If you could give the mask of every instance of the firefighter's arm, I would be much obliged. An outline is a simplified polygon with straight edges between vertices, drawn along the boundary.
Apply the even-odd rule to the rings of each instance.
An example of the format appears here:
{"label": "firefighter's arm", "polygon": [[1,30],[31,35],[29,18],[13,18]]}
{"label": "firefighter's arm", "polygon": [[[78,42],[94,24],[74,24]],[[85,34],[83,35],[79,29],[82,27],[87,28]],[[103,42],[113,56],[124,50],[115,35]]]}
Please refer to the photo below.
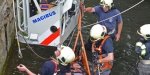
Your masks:
{"label": "firefighter's arm", "polygon": [[110,62],[114,60],[114,54],[112,53],[108,53],[108,55],[104,58],[98,61],[101,63],[108,62]]}
{"label": "firefighter's arm", "polygon": [[123,25],[123,22],[120,22],[118,25],[118,33],[116,35],[116,40],[117,42],[120,38],[121,33]]}
{"label": "firefighter's arm", "polygon": [[94,48],[95,44],[96,43],[92,43],[92,52],[95,52]]}
{"label": "firefighter's arm", "polygon": [[24,71],[25,72],[29,75],[36,75],[36,74],[32,72],[27,68],[25,68],[27,67],[22,64],[18,65],[17,67],[20,71]]}
{"label": "firefighter's arm", "polygon": [[84,12],[89,12],[90,13],[95,12],[95,9],[92,7],[86,7],[88,8],[84,8]]}

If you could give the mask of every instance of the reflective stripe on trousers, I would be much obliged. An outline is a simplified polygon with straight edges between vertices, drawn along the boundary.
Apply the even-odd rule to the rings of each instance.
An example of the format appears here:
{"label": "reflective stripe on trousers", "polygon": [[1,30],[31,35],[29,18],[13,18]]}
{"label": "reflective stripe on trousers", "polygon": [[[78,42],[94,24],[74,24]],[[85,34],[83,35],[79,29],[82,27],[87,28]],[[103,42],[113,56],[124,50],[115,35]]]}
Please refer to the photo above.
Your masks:
{"label": "reflective stripe on trousers", "polygon": [[141,60],[139,61],[143,64],[150,64],[150,60]]}

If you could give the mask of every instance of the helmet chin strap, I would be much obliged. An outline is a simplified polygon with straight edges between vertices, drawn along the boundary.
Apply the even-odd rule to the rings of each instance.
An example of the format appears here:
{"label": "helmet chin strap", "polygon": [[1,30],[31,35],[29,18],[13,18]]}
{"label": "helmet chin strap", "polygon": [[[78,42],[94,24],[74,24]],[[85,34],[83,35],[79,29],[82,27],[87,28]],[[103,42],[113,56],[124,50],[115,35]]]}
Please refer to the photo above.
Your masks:
{"label": "helmet chin strap", "polygon": [[61,50],[61,44],[59,44],[58,43],[57,50]]}
{"label": "helmet chin strap", "polygon": [[108,11],[104,12],[107,13],[112,10],[114,9],[110,8],[109,7]]}
{"label": "helmet chin strap", "polygon": [[53,58],[57,59],[56,55],[54,53]]}

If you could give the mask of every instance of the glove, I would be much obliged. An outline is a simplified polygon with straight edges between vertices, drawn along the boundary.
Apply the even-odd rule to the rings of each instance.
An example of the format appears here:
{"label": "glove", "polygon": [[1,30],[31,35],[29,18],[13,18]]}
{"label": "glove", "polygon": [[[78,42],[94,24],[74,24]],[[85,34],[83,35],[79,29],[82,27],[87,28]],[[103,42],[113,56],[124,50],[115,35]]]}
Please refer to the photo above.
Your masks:
{"label": "glove", "polygon": [[98,56],[98,52],[94,51],[96,52],[92,52],[92,54],[93,58],[97,58]]}
{"label": "glove", "polygon": [[100,61],[98,60],[93,60],[93,63],[96,64],[100,64]]}

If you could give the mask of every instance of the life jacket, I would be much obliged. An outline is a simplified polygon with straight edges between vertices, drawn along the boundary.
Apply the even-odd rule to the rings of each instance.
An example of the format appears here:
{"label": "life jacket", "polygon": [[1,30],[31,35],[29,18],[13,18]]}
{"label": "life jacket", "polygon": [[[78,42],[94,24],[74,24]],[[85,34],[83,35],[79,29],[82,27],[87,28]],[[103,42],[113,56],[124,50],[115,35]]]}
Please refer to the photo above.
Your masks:
{"label": "life jacket", "polygon": [[58,72],[58,66],[54,60],[49,60],[54,63],[55,67],[54,73]]}
{"label": "life jacket", "polygon": [[[105,36],[100,45],[97,49],[95,45],[95,50],[99,52],[100,54],[99,58],[100,60],[103,59],[102,53],[102,49],[103,45],[105,42],[110,36],[106,35],[108,36]],[[102,71],[106,69],[106,68],[110,68],[111,70],[112,67],[111,62],[104,62],[106,63],[102,63],[102,65],[100,69]]]}
{"label": "life jacket", "polygon": [[[40,0],[40,4],[39,5],[42,11],[44,11],[50,9],[55,6],[56,6],[53,2],[51,3],[48,2],[48,0]],[[43,1],[44,1],[44,2],[43,3]]]}

